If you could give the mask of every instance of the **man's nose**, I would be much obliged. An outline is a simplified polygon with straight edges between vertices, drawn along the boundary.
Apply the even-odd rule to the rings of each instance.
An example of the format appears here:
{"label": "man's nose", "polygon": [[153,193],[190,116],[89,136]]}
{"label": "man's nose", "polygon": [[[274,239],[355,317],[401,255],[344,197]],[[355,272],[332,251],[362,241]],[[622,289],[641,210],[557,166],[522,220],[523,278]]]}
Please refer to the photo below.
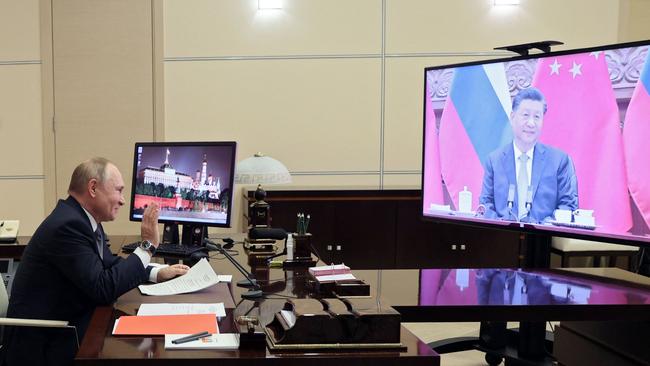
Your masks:
{"label": "man's nose", "polygon": [[126,203],[125,202],[124,196],[121,196],[120,198],[119,205],[122,206]]}

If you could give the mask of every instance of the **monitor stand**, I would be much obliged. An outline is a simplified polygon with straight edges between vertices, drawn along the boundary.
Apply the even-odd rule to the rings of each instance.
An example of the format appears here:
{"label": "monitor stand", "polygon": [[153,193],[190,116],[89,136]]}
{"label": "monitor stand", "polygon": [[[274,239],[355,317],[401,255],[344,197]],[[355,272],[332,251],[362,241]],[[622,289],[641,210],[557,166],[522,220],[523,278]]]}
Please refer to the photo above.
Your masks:
{"label": "monitor stand", "polygon": [[208,227],[204,225],[198,224],[183,224],[181,243],[187,246],[196,246],[205,247],[204,239],[208,238]]}
{"label": "monitor stand", "polygon": [[208,237],[208,230],[207,226],[199,224],[182,224],[182,238],[179,234],[179,224],[173,223],[165,223],[164,225],[162,243],[171,244],[176,244],[190,246],[205,246],[203,239]]}
{"label": "monitor stand", "polygon": [[169,244],[175,244],[180,243],[179,235],[178,224],[165,223],[164,226],[163,232],[162,243]]}

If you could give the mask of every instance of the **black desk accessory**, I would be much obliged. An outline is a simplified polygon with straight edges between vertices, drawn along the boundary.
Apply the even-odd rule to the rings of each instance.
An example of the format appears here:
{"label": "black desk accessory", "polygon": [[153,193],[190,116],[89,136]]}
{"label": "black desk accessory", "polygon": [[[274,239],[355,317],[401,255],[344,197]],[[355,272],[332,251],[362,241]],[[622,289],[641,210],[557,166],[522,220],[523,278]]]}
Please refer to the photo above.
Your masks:
{"label": "black desk accessory", "polygon": [[292,259],[286,259],[283,263],[284,266],[314,266],[316,262],[312,258],[312,243],[311,245],[312,234],[308,233],[292,233],[293,238],[294,242],[293,257]]}
{"label": "black desk accessory", "polygon": [[238,271],[244,275],[245,279],[244,281],[239,281],[236,286],[243,287],[252,287],[249,291],[240,295],[244,299],[257,299],[263,296],[263,293],[259,285],[249,272],[243,267],[219,244],[213,242],[205,237],[204,241],[206,248],[210,251],[216,251],[225,256]]}
{"label": "black desk accessory", "polygon": [[288,299],[281,313],[276,313],[273,320],[265,328],[268,345],[271,350],[294,349],[338,349],[342,348],[355,349],[371,348],[375,349],[390,348],[402,348],[400,341],[400,325],[401,317],[399,313],[390,307],[378,308],[375,300],[325,299],[308,299]]}
{"label": "black desk accessory", "polygon": [[221,246],[225,249],[230,249],[234,246],[235,242],[232,238],[223,238],[222,241],[226,244],[224,244]]}

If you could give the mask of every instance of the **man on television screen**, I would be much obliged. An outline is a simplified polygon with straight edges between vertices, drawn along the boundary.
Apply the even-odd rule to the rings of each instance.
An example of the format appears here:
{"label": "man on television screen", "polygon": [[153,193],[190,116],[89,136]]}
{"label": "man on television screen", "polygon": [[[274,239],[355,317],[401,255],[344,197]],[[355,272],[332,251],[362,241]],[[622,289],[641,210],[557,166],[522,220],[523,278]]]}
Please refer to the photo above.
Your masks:
{"label": "man on television screen", "polygon": [[577,180],[573,163],[566,153],[556,148],[538,142],[543,126],[543,121],[547,108],[545,97],[537,88],[530,87],[522,90],[513,99],[510,120],[514,138],[512,143],[498,149],[489,155],[484,166],[484,173],[480,203],[485,206],[485,217],[489,218],[536,223],[542,223],[551,220],[556,209],[573,210],[578,208]]}

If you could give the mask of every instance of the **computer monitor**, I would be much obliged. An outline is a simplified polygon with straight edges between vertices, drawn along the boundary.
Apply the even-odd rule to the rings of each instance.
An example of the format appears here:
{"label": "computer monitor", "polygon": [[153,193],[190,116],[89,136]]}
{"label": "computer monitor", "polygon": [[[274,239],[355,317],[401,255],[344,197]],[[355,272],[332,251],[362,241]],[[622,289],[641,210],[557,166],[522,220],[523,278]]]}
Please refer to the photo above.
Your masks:
{"label": "computer monitor", "polygon": [[643,246],[650,244],[650,118],[650,62],[648,58],[650,41],[638,42],[426,68],[424,72],[424,125],[423,132],[422,217],[427,220],[523,231],[546,235],[575,237],[608,242],[631,243]]}
{"label": "computer monitor", "polygon": [[183,224],[183,244],[202,245],[202,238],[207,236],[207,226],[230,227],[233,197],[233,187],[236,151],[236,142],[139,142],[135,144],[130,214],[130,221],[141,221],[144,210],[150,202],[156,202],[160,208],[159,222],[166,223],[162,242],[178,242],[177,224]]}

